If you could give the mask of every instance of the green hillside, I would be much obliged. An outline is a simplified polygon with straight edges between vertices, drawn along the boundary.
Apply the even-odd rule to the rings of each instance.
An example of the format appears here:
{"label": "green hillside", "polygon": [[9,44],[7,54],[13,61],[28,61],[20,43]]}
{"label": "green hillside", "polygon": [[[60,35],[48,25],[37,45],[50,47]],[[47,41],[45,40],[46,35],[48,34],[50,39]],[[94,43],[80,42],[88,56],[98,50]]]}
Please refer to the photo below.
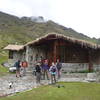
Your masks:
{"label": "green hillside", "polygon": [[56,23],[52,21],[48,21],[43,23],[44,22],[40,23],[34,22],[32,21],[28,18],[27,17],[19,18],[18,17],[3,13],[4,12],[0,12],[0,50],[1,50],[6,46],[9,44],[16,44],[14,43],[20,44],[24,44],[28,42],[29,41],[33,40],[38,37],[42,36],[50,32],[55,32],[66,35],[67,36],[68,36],[89,41],[96,43],[100,43],[100,42],[96,41],[98,40],[94,38],[94,39],[87,37],[87,36],[77,32],[74,30],[70,28],[65,27]]}

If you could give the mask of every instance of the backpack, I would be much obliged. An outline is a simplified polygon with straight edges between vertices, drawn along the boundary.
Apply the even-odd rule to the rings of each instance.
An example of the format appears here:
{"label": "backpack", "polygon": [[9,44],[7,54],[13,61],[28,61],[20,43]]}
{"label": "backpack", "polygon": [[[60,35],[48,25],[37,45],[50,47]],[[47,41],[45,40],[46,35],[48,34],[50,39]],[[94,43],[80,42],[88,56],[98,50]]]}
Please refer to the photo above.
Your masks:
{"label": "backpack", "polygon": [[14,67],[18,68],[22,67],[20,65],[20,62],[15,62]]}
{"label": "backpack", "polygon": [[14,65],[15,68],[17,66],[17,62],[15,62]]}
{"label": "backpack", "polygon": [[37,72],[41,72],[41,69],[39,65],[36,65],[36,69],[35,67],[36,71]]}
{"label": "backpack", "polygon": [[27,67],[28,65],[29,64],[25,61],[21,63],[22,68],[23,67]]}
{"label": "backpack", "polygon": [[62,64],[61,63],[57,63],[57,65],[56,65],[58,70],[60,70],[62,68]]}
{"label": "backpack", "polygon": [[51,70],[51,72],[56,72],[56,68],[53,66]]}

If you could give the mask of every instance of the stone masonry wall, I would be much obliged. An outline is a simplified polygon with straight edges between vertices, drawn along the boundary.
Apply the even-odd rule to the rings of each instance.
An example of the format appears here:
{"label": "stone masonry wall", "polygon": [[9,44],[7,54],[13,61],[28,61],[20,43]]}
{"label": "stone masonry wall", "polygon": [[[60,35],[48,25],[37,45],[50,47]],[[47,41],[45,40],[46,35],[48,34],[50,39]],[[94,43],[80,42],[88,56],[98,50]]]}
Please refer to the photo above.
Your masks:
{"label": "stone masonry wall", "polygon": [[65,72],[77,72],[85,70],[88,70],[88,63],[62,63],[62,71]]}
{"label": "stone masonry wall", "polygon": [[[88,70],[89,64],[87,63],[62,63],[62,71],[65,72],[77,72],[84,71]],[[93,70],[96,71],[100,71],[100,63],[99,65],[93,64]]]}

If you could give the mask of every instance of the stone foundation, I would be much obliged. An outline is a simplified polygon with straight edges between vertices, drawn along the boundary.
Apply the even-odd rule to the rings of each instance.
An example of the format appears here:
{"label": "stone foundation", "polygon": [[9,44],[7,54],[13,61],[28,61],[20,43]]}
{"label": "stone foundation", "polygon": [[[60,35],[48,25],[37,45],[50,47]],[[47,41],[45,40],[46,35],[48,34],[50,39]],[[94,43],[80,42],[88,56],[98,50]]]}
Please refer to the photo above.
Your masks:
{"label": "stone foundation", "polygon": [[[88,69],[89,65],[88,63],[62,63],[62,67],[63,65],[62,70],[64,72],[75,72],[88,71],[89,67]],[[93,64],[93,71],[100,71],[100,65]]]}
{"label": "stone foundation", "polygon": [[62,63],[62,71],[65,72],[75,72],[84,71],[88,70],[88,63]]}

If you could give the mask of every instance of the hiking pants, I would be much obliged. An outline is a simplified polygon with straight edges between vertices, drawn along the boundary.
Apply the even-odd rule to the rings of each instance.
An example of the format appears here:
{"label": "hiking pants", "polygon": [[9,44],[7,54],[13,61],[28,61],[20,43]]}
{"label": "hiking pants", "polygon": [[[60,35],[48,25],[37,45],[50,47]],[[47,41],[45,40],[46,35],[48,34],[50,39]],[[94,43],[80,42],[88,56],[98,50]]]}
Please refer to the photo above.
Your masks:
{"label": "hiking pants", "polygon": [[44,80],[46,75],[47,79],[49,79],[49,77],[48,73],[49,75],[48,70],[43,70],[43,78]]}
{"label": "hiking pants", "polygon": [[51,84],[56,83],[56,78],[55,74],[51,74],[51,83],[53,83]]}
{"label": "hiking pants", "polygon": [[40,72],[36,72],[36,83],[40,83],[41,77],[41,73]]}

